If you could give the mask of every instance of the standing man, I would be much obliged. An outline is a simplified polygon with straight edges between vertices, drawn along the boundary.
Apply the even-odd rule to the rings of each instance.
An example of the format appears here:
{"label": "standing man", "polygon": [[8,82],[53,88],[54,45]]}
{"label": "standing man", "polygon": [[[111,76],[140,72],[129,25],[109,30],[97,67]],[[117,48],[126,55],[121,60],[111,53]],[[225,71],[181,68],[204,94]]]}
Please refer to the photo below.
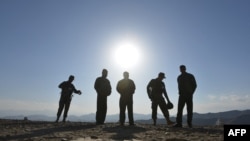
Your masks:
{"label": "standing man", "polygon": [[171,125],[175,123],[171,121],[169,115],[168,107],[162,94],[164,94],[165,98],[167,99],[168,103],[171,103],[168,97],[163,80],[165,78],[165,74],[161,72],[160,71],[157,78],[153,79],[148,83],[147,88],[147,92],[148,96],[152,102],[152,118],[154,123],[152,124],[156,125],[157,116],[157,112],[158,104],[166,120],[167,124],[167,125]]}
{"label": "standing man", "polygon": [[75,86],[72,83],[74,79],[74,76],[72,75],[70,75],[68,81],[65,81],[59,84],[59,88],[61,88],[61,94],[59,103],[59,107],[58,109],[56,122],[58,122],[60,117],[63,110],[64,108],[63,122],[67,121],[66,120],[68,111],[70,106],[71,100],[73,95],[71,94],[75,93],[81,95],[81,91],[80,90],[76,90]]}
{"label": "standing man", "polygon": [[96,124],[99,125],[104,124],[105,118],[106,118],[107,108],[107,98],[111,93],[111,86],[110,82],[107,78],[108,72],[106,69],[103,69],[102,72],[102,76],[98,77],[95,81],[94,87],[97,93],[97,103],[96,120]]}
{"label": "standing man", "polygon": [[128,113],[129,123],[130,125],[134,125],[133,112],[133,95],[135,91],[136,87],[133,80],[129,79],[129,73],[125,71],[123,74],[124,79],[118,81],[116,89],[120,95],[119,108],[120,106],[120,125],[122,125],[123,127],[125,120],[125,113],[127,107]]}
{"label": "standing man", "polygon": [[180,72],[182,73],[178,76],[177,80],[178,84],[179,95],[178,106],[178,110],[176,120],[177,124],[173,127],[182,127],[182,123],[183,109],[186,103],[187,109],[187,122],[189,127],[192,128],[192,124],[193,108],[193,95],[195,91],[197,86],[195,78],[192,74],[186,72],[186,68],[185,65],[181,65],[180,68]]}

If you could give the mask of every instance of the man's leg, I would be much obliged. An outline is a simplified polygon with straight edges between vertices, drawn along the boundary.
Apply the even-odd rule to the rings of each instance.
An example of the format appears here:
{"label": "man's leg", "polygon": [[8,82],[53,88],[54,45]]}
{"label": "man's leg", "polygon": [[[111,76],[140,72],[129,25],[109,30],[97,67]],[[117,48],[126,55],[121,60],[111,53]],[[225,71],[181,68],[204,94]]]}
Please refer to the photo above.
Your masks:
{"label": "man's leg", "polygon": [[158,103],[153,101],[152,102],[152,106],[151,104],[152,112],[153,125],[156,125],[157,115],[157,111]]}
{"label": "man's leg", "polygon": [[128,108],[128,112],[129,122],[130,125],[134,125],[133,111],[133,100],[130,100],[128,104],[127,103]]}
{"label": "man's leg", "polygon": [[68,114],[69,106],[70,108],[71,99],[67,100],[67,102],[65,103],[65,107],[64,112],[63,122],[65,122]]}
{"label": "man's leg", "polygon": [[61,115],[62,111],[64,107],[64,103],[61,99],[59,102],[59,106],[57,114],[57,118],[55,122],[58,122]]}
{"label": "man's leg", "polygon": [[97,103],[96,101],[97,106],[96,109],[97,107],[96,112],[96,124],[98,124],[98,123],[99,119],[98,121],[99,113],[99,106],[100,108],[99,103],[100,103],[99,100],[99,96],[97,94]]}
{"label": "man's leg", "polygon": [[97,100],[97,105],[96,120],[96,124],[104,124],[105,118],[106,118],[107,108],[107,97],[105,96],[98,95]]}
{"label": "man's leg", "polygon": [[123,99],[121,97],[120,100],[119,104],[120,108],[120,116],[119,114],[120,119],[119,122],[120,120],[120,125],[124,125],[125,119],[125,117],[126,105]]}
{"label": "man's leg", "polygon": [[167,108],[167,105],[164,99],[161,99],[159,102],[159,106],[166,120],[168,125],[172,125],[175,123],[171,121],[169,116],[169,112]]}
{"label": "man's leg", "polygon": [[193,110],[193,100],[192,96],[190,97],[188,97],[187,100],[187,122],[189,127],[192,128],[192,124]]}
{"label": "man's leg", "polygon": [[177,113],[176,122],[177,122],[176,127],[182,127],[182,123],[183,109],[185,105],[185,98],[183,96],[179,96],[178,105],[178,109]]}
{"label": "man's leg", "polygon": [[96,118],[96,124],[103,124],[101,123],[101,119],[102,105],[102,98],[98,93],[97,98],[97,105]]}
{"label": "man's leg", "polygon": [[107,108],[107,97],[105,96],[103,97],[102,98],[101,102],[100,106],[101,104],[100,118],[100,123],[103,124],[104,124],[106,118]]}

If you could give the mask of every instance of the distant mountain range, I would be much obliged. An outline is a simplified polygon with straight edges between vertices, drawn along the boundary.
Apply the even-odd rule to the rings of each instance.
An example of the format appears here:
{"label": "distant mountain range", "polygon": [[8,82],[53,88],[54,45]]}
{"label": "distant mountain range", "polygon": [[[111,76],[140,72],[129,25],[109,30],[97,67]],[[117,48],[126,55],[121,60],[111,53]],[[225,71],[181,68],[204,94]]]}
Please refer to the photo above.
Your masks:
{"label": "distant mountain range", "polygon": [[[233,124],[245,124],[250,125],[250,110],[245,110],[241,111],[237,110],[233,110],[231,111],[222,112],[214,113],[207,113],[203,114],[195,113],[193,115],[193,125],[204,126],[216,125]],[[161,124],[165,124],[167,120],[163,119],[158,119],[157,123]],[[152,123],[152,121],[150,120],[139,120],[136,122],[147,123]],[[187,119],[187,115],[184,115],[183,118],[183,124],[186,124]],[[175,121],[175,117],[171,117],[172,120]]]}
{"label": "distant mountain range", "polygon": [[[203,114],[195,113],[193,115],[193,125],[201,126],[212,125],[234,124],[250,124],[250,110],[245,110],[241,111],[237,110],[234,110],[230,111],[214,113],[207,113]],[[0,117],[0,118],[5,119],[16,119],[20,120],[21,119],[28,118],[28,120],[37,121],[55,121],[56,117],[43,115],[35,115],[25,116],[19,115],[21,116],[10,116]],[[78,116],[71,115],[66,119],[70,121],[87,122],[95,122],[95,113],[79,116]],[[152,114],[138,114],[134,113],[134,118],[137,123],[152,124],[151,115]],[[106,120],[106,122],[118,122],[119,118],[119,117],[118,113],[114,115],[107,115]],[[166,124],[166,122],[162,115],[158,115],[158,118],[157,123],[160,124]],[[183,115],[183,123],[185,124],[187,115]],[[172,120],[175,121],[175,117],[171,117]]]}

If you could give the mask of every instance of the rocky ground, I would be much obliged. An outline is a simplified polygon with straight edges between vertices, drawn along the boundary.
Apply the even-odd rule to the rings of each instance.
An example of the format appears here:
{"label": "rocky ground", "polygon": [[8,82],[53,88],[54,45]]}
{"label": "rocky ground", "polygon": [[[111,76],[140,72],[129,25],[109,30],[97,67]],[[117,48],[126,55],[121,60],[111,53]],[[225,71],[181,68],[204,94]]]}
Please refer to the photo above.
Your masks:
{"label": "rocky ground", "polygon": [[72,122],[60,123],[38,121],[18,120],[14,120],[0,119],[0,141],[223,141],[223,127],[196,127],[190,128],[186,127],[180,128],[168,127],[165,125],[158,125],[154,126],[149,124],[142,124],[138,123],[134,126],[124,125],[126,126],[121,126],[116,123],[106,123],[103,125],[95,125],[95,123],[77,122]]}

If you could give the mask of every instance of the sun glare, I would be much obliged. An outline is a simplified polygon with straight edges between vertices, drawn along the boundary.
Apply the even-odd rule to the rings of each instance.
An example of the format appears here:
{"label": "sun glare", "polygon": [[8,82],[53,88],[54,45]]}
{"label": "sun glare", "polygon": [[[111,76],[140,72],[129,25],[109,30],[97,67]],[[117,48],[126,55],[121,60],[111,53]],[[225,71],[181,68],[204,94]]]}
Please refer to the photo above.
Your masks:
{"label": "sun glare", "polygon": [[120,44],[116,47],[115,54],[115,60],[122,68],[126,68],[127,69],[133,67],[137,64],[138,64],[140,58],[140,54],[138,50],[138,47],[134,44],[129,42],[125,42]]}

